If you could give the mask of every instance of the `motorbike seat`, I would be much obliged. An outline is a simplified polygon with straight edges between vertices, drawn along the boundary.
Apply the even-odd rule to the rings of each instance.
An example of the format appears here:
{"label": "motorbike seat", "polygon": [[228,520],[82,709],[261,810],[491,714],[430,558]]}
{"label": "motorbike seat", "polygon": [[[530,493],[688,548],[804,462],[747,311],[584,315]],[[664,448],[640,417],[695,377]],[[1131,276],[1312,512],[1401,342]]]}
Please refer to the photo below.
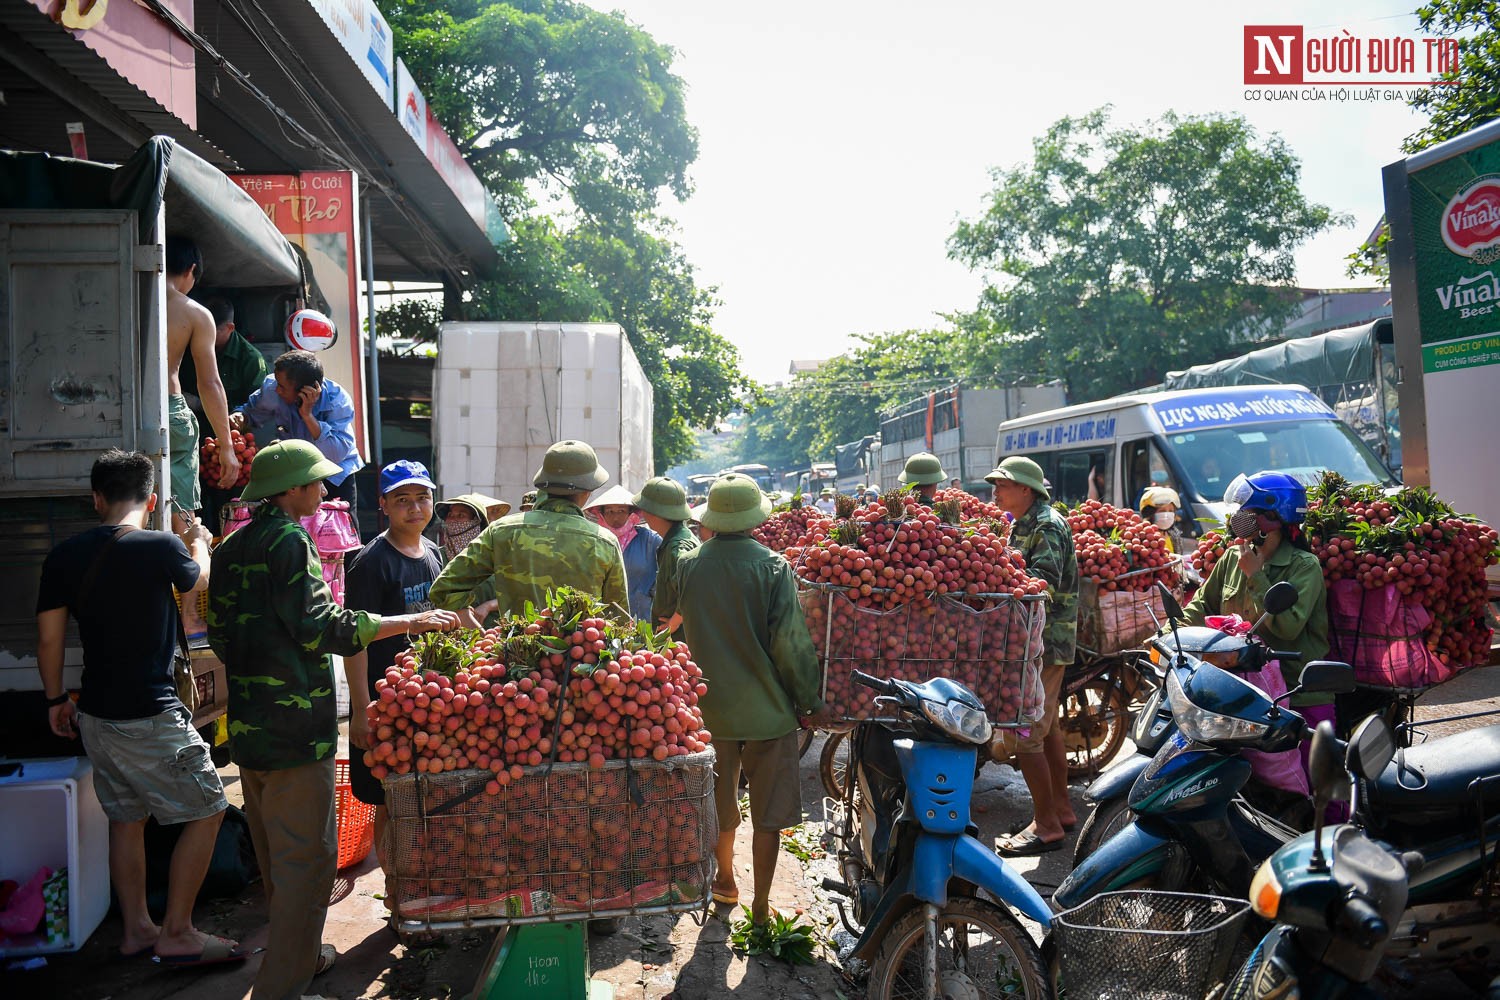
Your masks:
{"label": "motorbike seat", "polygon": [[1476,778],[1492,778],[1500,773],[1500,724],[1472,730],[1398,750],[1394,759],[1377,779],[1364,785],[1366,802],[1377,811],[1406,810],[1417,812],[1460,810],[1476,806],[1482,800],[1487,812],[1493,813],[1500,804],[1500,781],[1487,781],[1471,792],[1470,785]]}

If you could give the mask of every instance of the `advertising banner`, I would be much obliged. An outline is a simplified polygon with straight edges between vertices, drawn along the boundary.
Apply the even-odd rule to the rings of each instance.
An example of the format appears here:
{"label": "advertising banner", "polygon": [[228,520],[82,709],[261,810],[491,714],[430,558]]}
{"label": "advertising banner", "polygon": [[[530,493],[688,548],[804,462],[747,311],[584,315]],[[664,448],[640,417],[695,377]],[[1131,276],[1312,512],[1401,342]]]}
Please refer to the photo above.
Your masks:
{"label": "advertising banner", "polygon": [[412,137],[425,155],[427,148],[427,103],[405,63],[398,58],[397,62],[395,111],[402,126]]}
{"label": "advertising banner", "polygon": [[359,216],[355,175],[347,171],[320,171],[286,175],[230,175],[233,180],[260,205],[282,234],[305,251],[319,288],[328,301],[328,314],[340,332],[332,348],[318,354],[326,373],[349,393],[355,409],[354,433],[361,456],[369,457],[366,433],[364,333],[359,314],[360,247],[357,236]]}
{"label": "advertising banner", "polygon": [[311,5],[349,54],[376,92],[382,96],[387,107],[393,107],[395,83],[395,58],[392,33],[389,25],[372,0],[310,0]]}

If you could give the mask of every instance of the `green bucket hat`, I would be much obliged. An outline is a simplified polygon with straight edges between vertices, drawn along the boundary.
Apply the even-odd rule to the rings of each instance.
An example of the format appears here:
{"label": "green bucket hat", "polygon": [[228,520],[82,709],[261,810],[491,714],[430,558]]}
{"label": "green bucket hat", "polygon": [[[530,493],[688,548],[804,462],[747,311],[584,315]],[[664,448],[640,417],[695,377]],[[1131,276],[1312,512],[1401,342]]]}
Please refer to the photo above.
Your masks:
{"label": "green bucket hat", "polygon": [[707,508],[700,521],[707,528],[717,533],[743,532],[758,526],[768,519],[772,510],[772,502],[748,476],[731,473],[717,478],[709,490]]}
{"label": "green bucket hat", "polygon": [[594,449],[585,442],[568,440],[555,443],[545,453],[541,467],[534,477],[533,483],[539,490],[581,492],[596,490],[609,479],[609,474],[600,467]]}
{"label": "green bucket hat", "polygon": [[1050,501],[1050,493],[1046,486],[1043,471],[1035,461],[1021,456],[1010,456],[1003,460],[998,467],[986,477],[986,481],[993,483],[998,479],[1011,481],[1030,487],[1045,501]]}
{"label": "green bucket hat", "polygon": [[898,482],[904,485],[928,485],[941,483],[948,479],[937,456],[924,452],[911,455],[906,461],[903,471],[898,477]]}
{"label": "green bucket hat", "polygon": [[641,490],[633,499],[634,506],[645,512],[672,521],[688,521],[691,517],[691,513],[687,507],[685,490],[679,483],[667,477],[654,477],[645,484]]}
{"label": "green bucket hat", "polygon": [[250,478],[239,499],[246,501],[262,500],[294,488],[325,479],[340,472],[340,466],[326,458],[313,443],[297,439],[276,442],[258,451],[252,463]]}

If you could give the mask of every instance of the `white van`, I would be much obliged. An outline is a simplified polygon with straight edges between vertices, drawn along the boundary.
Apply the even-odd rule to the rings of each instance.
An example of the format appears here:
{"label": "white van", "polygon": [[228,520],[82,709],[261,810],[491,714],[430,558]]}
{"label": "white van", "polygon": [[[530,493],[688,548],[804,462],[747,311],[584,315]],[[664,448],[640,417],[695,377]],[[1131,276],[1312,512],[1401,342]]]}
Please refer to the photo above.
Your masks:
{"label": "white van", "polygon": [[1187,534],[1199,535],[1223,515],[1223,492],[1237,474],[1272,470],[1290,473],[1311,486],[1325,470],[1335,470],[1351,482],[1395,485],[1396,479],[1373,452],[1319,397],[1298,385],[1208,388],[1121,396],[1019,418],[998,425],[997,461],[1016,454],[1036,460],[1050,481],[1053,499],[1072,505],[1091,497],[1134,510],[1148,485],[1173,487],[1192,509],[1179,515],[1179,527]]}

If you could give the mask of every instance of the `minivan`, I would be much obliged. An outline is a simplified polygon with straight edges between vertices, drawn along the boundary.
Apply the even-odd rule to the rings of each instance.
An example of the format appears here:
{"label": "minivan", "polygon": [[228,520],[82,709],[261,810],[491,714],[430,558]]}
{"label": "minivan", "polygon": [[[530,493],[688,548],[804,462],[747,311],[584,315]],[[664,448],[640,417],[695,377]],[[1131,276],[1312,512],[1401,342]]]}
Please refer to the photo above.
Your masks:
{"label": "minivan", "polygon": [[1185,534],[1202,535],[1222,518],[1224,490],[1237,475],[1269,470],[1285,472],[1312,486],[1326,469],[1335,471],[1351,482],[1396,485],[1396,479],[1370,448],[1317,396],[1298,384],[1211,388],[1125,395],[1026,416],[999,424],[996,462],[1014,454],[1035,459],[1050,482],[1052,499],[1071,505],[1093,498],[1134,510],[1148,485],[1175,488],[1184,502],[1178,525]]}

